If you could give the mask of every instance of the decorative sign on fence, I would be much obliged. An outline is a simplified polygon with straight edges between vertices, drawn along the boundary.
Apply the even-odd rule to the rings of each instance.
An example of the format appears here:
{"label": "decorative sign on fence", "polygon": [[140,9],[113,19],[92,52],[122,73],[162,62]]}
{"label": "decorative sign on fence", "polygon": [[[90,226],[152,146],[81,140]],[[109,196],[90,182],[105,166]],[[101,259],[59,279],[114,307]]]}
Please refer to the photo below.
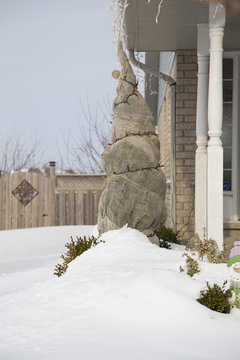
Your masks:
{"label": "decorative sign on fence", "polygon": [[33,200],[33,198],[39,194],[39,192],[35,189],[33,187],[25,178],[12,192],[12,193],[20,202],[23,206],[25,206]]}

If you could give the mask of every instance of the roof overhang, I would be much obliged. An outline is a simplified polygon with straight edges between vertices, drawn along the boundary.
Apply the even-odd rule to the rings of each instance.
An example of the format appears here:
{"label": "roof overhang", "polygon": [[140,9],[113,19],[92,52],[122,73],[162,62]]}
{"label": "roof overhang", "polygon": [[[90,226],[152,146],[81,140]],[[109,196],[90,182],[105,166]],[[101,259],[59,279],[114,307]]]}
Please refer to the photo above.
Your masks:
{"label": "roof overhang", "polygon": [[[128,0],[128,5],[125,14],[125,23],[127,35],[127,48],[137,51],[173,51],[177,49],[197,49],[197,24],[208,24],[209,18],[209,6],[206,2],[202,2],[197,0],[163,0],[157,24],[156,19],[158,11],[159,0],[151,0],[149,3],[148,0]],[[224,41],[224,50],[240,50],[239,42],[240,28],[240,12],[227,18],[226,23]]]}

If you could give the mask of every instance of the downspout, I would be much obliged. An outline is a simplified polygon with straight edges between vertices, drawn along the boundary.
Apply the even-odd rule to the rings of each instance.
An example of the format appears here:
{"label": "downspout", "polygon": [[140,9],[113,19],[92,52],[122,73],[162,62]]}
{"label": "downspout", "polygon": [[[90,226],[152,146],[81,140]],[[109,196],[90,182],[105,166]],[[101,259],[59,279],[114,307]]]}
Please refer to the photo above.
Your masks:
{"label": "downspout", "polygon": [[166,84],[170,86],[171,92],[171,152],[170,156],[171,162],[171,180],[172,178],[171,187],[171,192],[172,202],[171,209],[173,228],[176,232],[176,165],[176,108],[176,81],[171,77],[152,68],[136,59],[134,54],[134,50],[129,50],[129,58],[132,64],[136,66],[146,73],[149,73],[158,78],[163,80]]}

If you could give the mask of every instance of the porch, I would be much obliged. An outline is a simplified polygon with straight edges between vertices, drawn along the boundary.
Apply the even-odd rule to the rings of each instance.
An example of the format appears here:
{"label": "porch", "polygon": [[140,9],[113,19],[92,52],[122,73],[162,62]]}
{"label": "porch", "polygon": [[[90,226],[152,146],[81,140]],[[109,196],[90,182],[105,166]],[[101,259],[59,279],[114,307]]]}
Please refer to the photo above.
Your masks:
{"label": "porch", "polygon": [[[127,34],[127,46],[129,50],[144,51],[154,57],[154,53],[159,56],[159,52],[173,51],[178,55],[172,71],[177,83],[176,124],[176,151],[175,155],[176,165],[175,169],[170,172],[168,177],[169,189],[169,197],[174,196],[173,211],[177,214],[173,224],[178,230],[189,216],[187,236],[191,236],[191,231],[202,235],[203,228],[207,228],[207,236],[216,240],[221,248],[223,241],[223,233],[227,242],[238,237],[240,208],[239,185],[240,180],[239,171],[239,106],[239,52],[238,34],[240,34],[240,13],[226,14],[225,8],[214,2],[210,4],[196,0],[173,0],[163,1],[157,23],[156,18],[159,1],[133,0],[129,4],[126,10],[125,19]],[[172,171],[175,171],[176,181],[172,182]],[[194,212],[190,207],[191,202],[195,203]],[[180,62],[182,56],[185,60],[185,64]],[[162,152],[166,151],[162,141]],[[178,186],[182,181],[182,187]]]}

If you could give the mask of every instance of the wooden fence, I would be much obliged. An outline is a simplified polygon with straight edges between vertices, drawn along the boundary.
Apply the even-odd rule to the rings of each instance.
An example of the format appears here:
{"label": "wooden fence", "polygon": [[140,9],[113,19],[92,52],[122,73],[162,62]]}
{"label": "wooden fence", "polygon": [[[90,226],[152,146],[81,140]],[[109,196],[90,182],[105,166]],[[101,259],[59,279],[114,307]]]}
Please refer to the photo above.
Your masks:
{"label": "wooden fence", "polygon": [[0,178],[0,230],[34,227],[62,225],[91,225],[97,223],[98,203],[105,184],[106,175],[102,174],[86,174],[55,174],[55,164],[50,162],[50,172],[49,176],[33,172],[17,172],[9,174],[3,174]]}

